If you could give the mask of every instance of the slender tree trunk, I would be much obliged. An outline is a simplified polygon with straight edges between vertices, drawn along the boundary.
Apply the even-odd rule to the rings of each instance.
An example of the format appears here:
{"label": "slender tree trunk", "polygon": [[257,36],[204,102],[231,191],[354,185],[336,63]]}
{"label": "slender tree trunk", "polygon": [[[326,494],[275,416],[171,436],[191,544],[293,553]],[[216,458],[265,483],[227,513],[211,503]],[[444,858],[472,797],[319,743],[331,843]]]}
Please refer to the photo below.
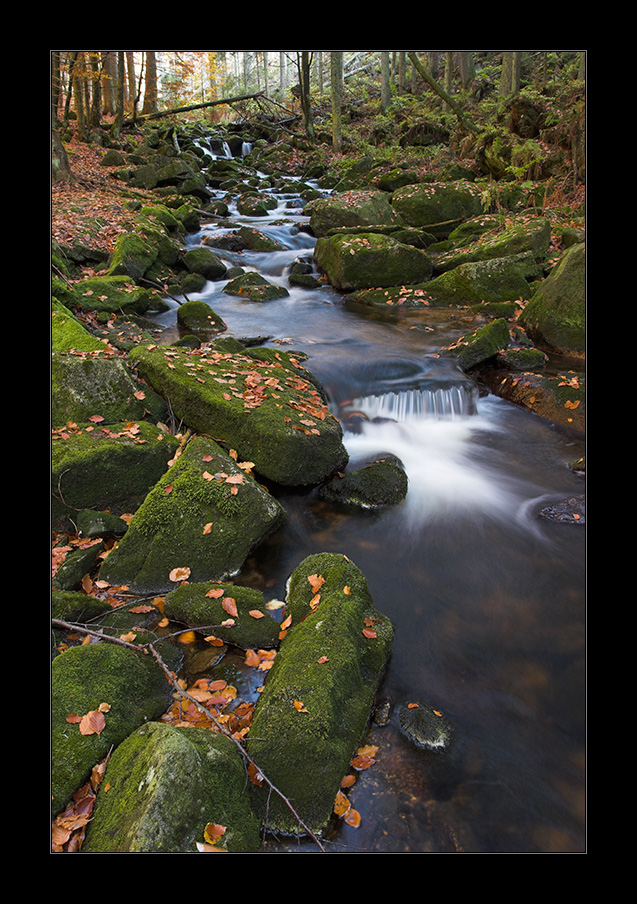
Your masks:
{"label": "slender tree trunk", "polygon": [[448,105],[458,118],[463,127],[468,131],[474,134],[479,134],[480,130],[476,125],[471,122],[451,96],[438,84],[420,62],[415,52],[409,52],[409,58],[419,74],[425,81]]}
{"label": "slender tree trunk", "polygon": [[342,153],[342,110],[343,88],[343,51],[330,51],[331,81],[332,123],[332,142],[333,150],[337,153]]}
{"label": "slender tree trunk", "polygon": [[118,51],[116,60],[117,64],[116,71],[116,93],[115,116],[113,124],[111,128],[111,136],[117,140],[121,132],[124,116],[124,96],[125,74],[125,55],[124,51]]}
{"label": "slender tree trunk", "polygon": [[310,87],[311,83],[310,75],[311,71],[312,55],[311,51],[301,51],[298,65],[301,95],[301,103],[302,113],[306,136],[312,144],[315,140],[315,133],[311,103]]}
{"label": "slender tree trunk", "polygon": [[385,51],[380,51],[381,69],[381,107],[383,112],[385,112],[389,105],[391,97],[390,90],[390,67],[389,52]]}

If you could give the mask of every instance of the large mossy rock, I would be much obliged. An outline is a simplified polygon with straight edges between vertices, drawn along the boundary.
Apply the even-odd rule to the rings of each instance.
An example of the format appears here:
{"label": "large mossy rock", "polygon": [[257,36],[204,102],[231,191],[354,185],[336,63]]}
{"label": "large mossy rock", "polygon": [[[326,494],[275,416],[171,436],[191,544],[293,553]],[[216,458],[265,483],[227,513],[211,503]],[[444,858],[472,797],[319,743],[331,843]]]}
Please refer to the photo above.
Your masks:
{"label": "large mossy rock", "polygon": [[389,202],[389,195],[383,191],[367,189],[340,192],[327,199],[318,199],[311,202],[305,207],[305,213],[310,215],[310,228],[317,238],[328,235],[331,230],[346,227],[392,225],[404,225],[401,218]]}
{"label": "large mossy rock", "polygon": [[186,252],[184,256],[185,263],[190,272],[198,274],[211,281],[222,279],[225,275],[227,270],[225,263],[210,249],[206,247],[196,247]]}
{"label": "large mossy rock", "polygon": [[[256,706],[248,740],[248,751],[263,774],[292,802],[295,810],[311,831],[319,835],[328,827],[339,786],[368,725],[374,697],[390,654],[394,625],[376,609],[363,573],[344,555],[327,553],[308,556],[289,578],[286,602],[291,623]],[[254,806],[272,832],[303,834],[303,829],[285,804],[265,786],[254,790]]]}
{"label": "large mossy rock", "polygon": [[150,492],[129,523],[128,531],[104,561],[99,577],[113,584],[127,585],[135,592],[165,592],[173,589],[180,580],[186,579],[194,582],[221,581],[233,576],[239,571],[250,553],[286,520],[286,514],[280,503],[207,436],[195,436],[187,444],[181,454]]}
{"label": "large mossy rock", "polygon": [[584,358],[586,347],[586,258],[585,242],[571,247],[545,280],[540,285],[520,316],[519,323],[533,342],[544,350]]}
{"label": "large mossy rock", "polygon": [[245,650],[276,647],[279,643],[280,624],[270,615],[263,594],[258,590],[229,583],[217,582],[192,583],[188,581],[165,595],[164,614],[171,620],[185,624],[194,629],[208,627],[208,634],[224,642]]}
{"label": "large mossy rock", "polygon": [[531,297],[532,291],[526,277],[527,268],[525,259],[514,256],[483,261],[463,263],[430,280],[424,288],[430,304],[439,306],[443,303],[456,306],[467,306],[483,303],[523,302]]}
{"label": "large mossy rock", "polygon": [[448,236],[459,224],[483,212],[483,205],[480,188],[469,182],[458,181],[450,182],[410,184],[396,190],[391,197],[391,205],[408,225],[428,230],[440,237]]}
{"label": "large mossy rock", "polygon": [[289,296],[289,292],[285,287],[274,284],[255,271],[249,271],[240,274],[229,281],[223,289],[224,293],[242,298],[247,301],[256,302],[265,302]]}
{"label": "large mossy rock", "polygon": [[[511,257],[529,253],[535,261],[540,261],[546,256],[551,238],[551,225],[549,220],[528,215],[514,218],[511,224],[507,221],[503,227],[499,226],[487,232],[480,232],[480,218],[475,219],[450,235],[451,242],[456,234],[458,247],[438,256],[435,265],[437,272],[445,272],[462,264]],[[477,232],[472,241],[466,242],[467,228],[476,223]]]}
{"label": "large mossy rock", "polygon": [[126,315],[141,315],[147,312],[153,303],[153,295],[150,290],[137,286],[129,276],[123,275],[108,276],[87,278],[74,285],[71,290],[62,294],[58,293],[59,300],[69,308],[78,308],[84,311],[103,313],[114,313]]}
{"label": "large mossy rock", "polygon": [[220,850],[232,853],[255,853],[260,845],[259,826],[246,793],[245,767],[240,754],[231,739],[220,733],[197,727],[180,728],[154,721],[141,727],[117,747],[108,763],[82,849],[82,853],[197,853],[197,845],[206,843],[205,827],[210,823],[224,828],[218,845]]}
{"label": "large mossy rock", "polygon": [[125,276],[136,281],[141,279],[151,268],[158,256],[158,250],[155,244],[139,234],[131,233],[118,236],[108,269],[108,276]]}
{"label": "large mossy rock", "polygon": [[222,318],[214,312],[206,302],[199,300],[190,300],[180,305],[177,311],[177,321],[180,327],[196,334],[202,334],[207,337],[223,332],[228,328]]}
{"label": "large mossy rock", "polygon": [[432,271],[432,261],[427,253],[410,245],[405,245],[386,235],[369,233],[353,235],[340,234],[318,239],[315,247],[314,258],[318,267],[325,272],[331,284],[344,291],[376,287],[418,284],[430,278]]}
{"label": "large mossy rock", "polygon": [[106,429],[89,423],[54,432],[52,447],[51,516],[53,527],[62,527],[84,509],[106,510],[119,515],[135,511],[149,491],[165,472],[178,447],[178,441],[172,436],[161,431],[154,425],[141,421],[137,423],[112,424]]}
{"label": "large mossy rock", "polygon": [[[77,788],[85,782],[93,768],[136,729],[149,720],[156,719],[167,710],[171,701],[171,688],[162,669],[154,658],[116,644],[101,643],[74,647],[59,655],[52,661],[51,684],[52,718],[51,727],[52,775],[52,810],[55,815],[64,808]],[[98,712],[101,707],[104,723],[99,733],[83,734],[79,723],[68,718]]]}
{"label": "large mossy rock", "polygon": [[241,460],[253,462],[259,475],[284,485],[297,486],[318,484],[345,465],[348,459],[339,422],[329,411],[322,394],[312,377],[293,355],[268,349],[240,352],[209,349],[189,351],[182,349],[140,346],[131,353],[130,362],[156,391],[170,402],[175,415],[196,432],[213,436],[237,451]]}
{"label": "large mossy rock", "polygon": [[101,422],[107,424],[142,419],[145,415],[145,407],[142,400],[135,395],[141,388],[134,383],[125,364],[106,350],[102,343],[102,350],[88,354],[74,350],[69,352],[53,353],[51,364],[51,423],[54,428],[58,428],[70,422],[88,422],[91,417],[101,417]]}

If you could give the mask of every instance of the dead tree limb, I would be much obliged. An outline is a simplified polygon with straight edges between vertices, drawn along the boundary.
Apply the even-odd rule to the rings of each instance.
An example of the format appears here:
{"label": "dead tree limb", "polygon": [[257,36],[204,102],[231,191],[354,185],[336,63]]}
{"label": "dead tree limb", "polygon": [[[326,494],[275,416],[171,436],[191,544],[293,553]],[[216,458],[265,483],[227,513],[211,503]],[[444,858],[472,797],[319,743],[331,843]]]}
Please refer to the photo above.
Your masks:
{"label": "dead tree limb", "polygon": [[[171,115],[183,113],[219,105],[226,105],[252,99],[258,99],[266,96],[261,92],[238,96],[184,106],[142,115],[136,117],[135,122],[142,120],[151,120],[160,118]],[[133,124],[133,119],[128,119],[124,125],[129,125]]]}

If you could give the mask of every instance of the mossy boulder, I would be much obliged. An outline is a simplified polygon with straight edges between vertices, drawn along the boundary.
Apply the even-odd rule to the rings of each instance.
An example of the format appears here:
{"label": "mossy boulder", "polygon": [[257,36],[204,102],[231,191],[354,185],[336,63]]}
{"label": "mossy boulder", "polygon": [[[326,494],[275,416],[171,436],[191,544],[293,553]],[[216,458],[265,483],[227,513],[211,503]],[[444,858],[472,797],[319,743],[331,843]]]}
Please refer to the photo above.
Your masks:
{"label": "mossy boulder", "polygon": [[115,246],[108,269],[108,276],[126,276],[135,281],[140,280],[151,268],[158,256],[158,249],[154,243],[135,233],[120,235],[116,241]]}
{"label": "mossy boulder", "polygon": [[252,462],[259,475],[284,485],[316,485],[344,467],[348,459],[339,422],[329,411],[322,392],[311,375],[293,355],[269,349],[241,353],[213,348],[189,351],[182,349],[140,346],[131,353],[130,361],[157,392],[170,400],[175,415],[196,432],[213,436],[237,452],[241,460]]}
{"label": "mossy boulder", "polygon": [[459,365],[463,370],[467,371],[495,357],[501,351],[507,348],[510,342],[510,333],[506,322],[503,318],[499,318],[458,339],[454,344],[442,350],[443,356],[456,358]]}
{"label": "mossy boulder", "polygon": [[586,258],[585,242],[570,247],[549,275],[539,286],[520,316],[519,323],[533,342],[546,351],[580,357],[585,357],[586,341]]}
{"label": "mossy boulder", "polygon": [[133,380],[130,373],[122,360],[107,353],[102,343],[101,351],[88,354],[76,351],[53,353],[51,364],[51,422],[54,429],[69,423],[88,422],[92,417],[100,418],[100,423],[110,424],[144,418],[146,410],[142,400],[135,395],[141,389]]}
{"label": "mossy boulder", "polygon": [[94,508],[121,515],[135,510],[151,488],[167,470],[169,461],[178,449],[178,441],[148,422],[112,424],[107,429],[88,424],[80,424],[57,431],[53,434],[52,453],[51,515],[53,527],[62,527],[82,509]]}
{"label": "mossy boulder", "polygon": [[259,230],[246,226],[242,226],[234,233],[241,242],[244,248],[252,251],[261,252],[282,251],[286,248],[279,242]]}
{"label": "mossy boulder", "polygon": [[310,227],[314,235],[318,238],[328,235],[331,230],[343,227],[350,227],[388,225],[404,225],[402,218],[390,202],[388,193],[373,189],[354,189],[335,194],[329,198],[317,199],[306,205],[305,211],[310,217]]}
{"label": "mossy boulder", "polygon": [[[321,834],[329,824],[340,783],[368,726],[374,697],[390,654],[394,628],[389,619],[376,609],[364,575],[345,555],[328,553],[309,556],[295,570],[289,579],[286,603],[292,621],[258,700],[247,742],[249,752],[259,768],[290,801],[311,832]],[[254,790],[254,805],[272,833],[303,834],[303,829],[285,804],[265,786]]]}
{"label": "mossy boulder", "polygon": [[52,350],[56,352],[69,352],[73,351],[90,353],[104,351],[106,343],[91,334],[66,306],[53,299],[52,304],[51,337]]}
{"label": "mossy boulder", "polygon": [[[139,726],[165,712],[171,701],[171,687],[159,665],[154,658],[116,644],[98,643],[70,648],[52,661],[51,684],[52,719],[51,724],[52,779],[52,810],[55,815],[64,808],[73,794],[89,777],[91,770]],[[83,734],[78,723],[68,718],[98,711],[101,706],[103,710],[104,724],[100,733]]]}
{"label": "mossy boulder", "polygon": [[289,296],[288,290],[284,287],[272,283],[260,274],[253,271],[248,271],[240,274],[231,279],[223,289],[224,293],[242,298],[247,301],[256,302],[265,302]]}
{"label": "mossy boulder", "polygon": [[395,456],[387,455],[357,469],[335,477],[327,484],[320,488],[318,495],[321,499],[346,505],[353,505],[368,509],[378,509],[391,505],[396,505],[405,499],[408,491],[408,476]]}
{"label": "mossy boulder", "polygon": [[180,585],[165,596],[164,611],[166,617],[195,629],[206,628],[207,634],[241,649],[277,647],[279,643],[280,624],[271,616],[262,593],[255,589],[229,583],[217,582],[189,583]]}
{"label": "mossy boulder", "polygon": [[449,182],[409,184],[397,189],[391,196],[391,204],[394,209],[408,225],[425,229],[440,237],[446,237],[462,222],[483,212],[483,205],[480,188],[472,183],[461,181]]}
{"label": "mossy boulder", "polygon": [[192,300],[184,303],[177,309],[177,323],[184,329],[198,334],[203,332],[207,337],[224,331],[228,328],[222,318],[214,312],[206,302],[198,300]]}
{"label": "mossy boulder", "polygon": [[[498,258],[509,258],[529,253],[534,261],[540,261],[546,256],[551,238],[551,225],[549,220],[532,216],[519,216],[511,223],[507,222],[504,228],[498,228],[482,233],[468,243],[460,242],[464,247],[458,247],[438,256],[435,263],[437,272],[445,272],[466,263],[492,260]],[[454,238],[453,232],[449,240]],[[532,275],[540,275],[536,272]]]}
{"label": "mossy boulder", "polygon": [[154,305],[154,296],[150,290],[137,286],[129,276],[123,275],[86,278],[62,294],[57,293],[58,299],[69,308],[90,312],[115,313],[125,315],[143,315]]}
{"label": "mossy boulder", "polygon": [[353,235],[340,234],[318,239],[315,247],[314,258],[317,265],[326,275],[331,284],[337,288],[345,291],[420,283],[430,278],[432,271],[432,261],[427,253],[410,245],[404,245],[387,235],[369,233]]}
{"label": "mossy boulder", "polygon": [[127,585],[135,592],[166,592],[173,589],[180,580],[199,582],[225,580],[238,572],[251,552],[286,520],[286,512],[275,499],[212,440],[203,436],[195,436],[187,444],[181,454],[152,489],[129,523],[128,531],[105,559],[99,576],[110,583]]}
{"label": "mossy boulder", "polygon": [[239,195],[236,202],[238,213],[243,216],[250,217],[262,217],[267,216],[270,210],[276,208],[277,202],[273,197],[250,192]]}
{"label": "mossy boulder", "polygon": [[484,302],[489,304],[516,301],[521,303],[531,298],[532,292],[523,263],[516,257],[508,257],[476,262],[464,263],[430,280],[426,287],[427,295],[431,303],[439,305],[443,303],[458,306],[468,306]]}
{"label": "mossy boulder", "polygon": [[539,373],[535,370],[510,372],[497,367],[489,367],[480,370],[480,379],[493,393],[548,420],[583,433],[586,427],[586,383],[585,374],[575,371],[566,371],[555,374],[547,374]]}
{"label": "mossy boulder", "polygon": [[208,280],[213,281],[221,279],[225,276],[227,268],[223,261],[211,249],[204,247],[197,247],[191,249],[185,253],[184,258],[186,266],[190,272],[198,274]]}
{"label": "mossy boulder", "polygon": [[82,848],[82,853],[194,853],[206,842],[205,827],[211,824],[223,827],[224,831],[217,846],[222,851],[233,853],[256,853],[260,844],[259,826],[245,790],[245,767],[241,756],[233,742],[223,734],[198,727],[180,728],[157,722],[142,726],[118,746],[109,761]]}

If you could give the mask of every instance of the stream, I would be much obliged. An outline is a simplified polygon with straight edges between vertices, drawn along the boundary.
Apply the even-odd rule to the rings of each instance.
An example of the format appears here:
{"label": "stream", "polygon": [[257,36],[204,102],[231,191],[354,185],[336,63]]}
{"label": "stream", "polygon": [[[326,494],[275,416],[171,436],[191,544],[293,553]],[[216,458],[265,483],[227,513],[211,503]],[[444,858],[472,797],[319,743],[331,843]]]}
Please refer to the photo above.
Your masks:
{"label": "stream", "polygon": [[[362,817],[358,828],[341,825],[325,843],[330,853],[585,853],[585,667],[585,527],[538,518],[539,507],[584,492],[583,479],[568,464],[585,454],[584,438],[476,388],[452,361],[437,356],[438,350],[476,326],[463,311],[436,310],[391,314],[353,305],[328,285],[312,290],[289,287],[286,272],[297,257],[311,257],[315,239],[297,228],[308,220],[282,196],[277,209],[252,221],[232,213],[230,219],[205,225],[187,241],[193,247],[212,234],[246,223],[280,241],[286,251],[236,254],[213,249],[228,264],[255,270],[289,289],[289,297],[259,304],[223,294],[224,281],[208,282],[204,291],[189,298],[205,300],[227,324],[226,337],[267,337],[263,344],[307,353],[306,365],[326,388],[332,409],[343,424],[351,469],[383,452],[396,454],[408,472],[409,492],[403,504],[378,512],[323,503],[312,493],[284,489],[276,494],[289,513],[287,525],[251,556],[238,580],[263,590],[268,598],[284,599],[286,578],[307,554],[324,551],[345,553],[365,574],[377,608],[392,619],[396,629],[392,655],[381,693],[395,705],[415,701],[441,711],[454,727],[454,743],[445,757],[418,750],[400,734],[394,715],[386,725],[372,724],[368,742],[379,747],[374,767],[361,773],[347,795]],[[269,840],[263,852],[317,853],[311,841]],[[176,331],[176,302],[158,320]]]}

